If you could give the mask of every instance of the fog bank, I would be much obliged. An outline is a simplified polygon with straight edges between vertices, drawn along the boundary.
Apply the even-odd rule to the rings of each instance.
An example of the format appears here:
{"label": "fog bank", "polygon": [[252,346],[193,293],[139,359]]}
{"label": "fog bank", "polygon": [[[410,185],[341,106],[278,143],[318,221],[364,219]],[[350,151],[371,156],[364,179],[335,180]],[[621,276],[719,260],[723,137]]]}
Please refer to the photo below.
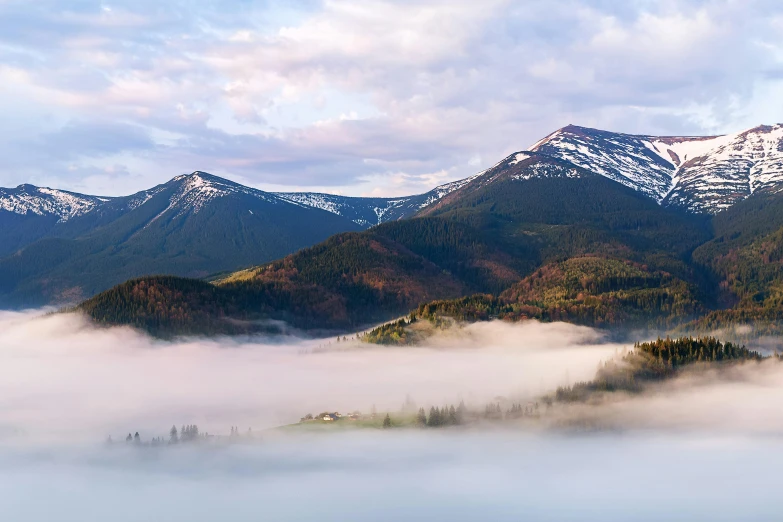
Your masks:
{"label": "fog bank", "polygon": [[0,312],[0,437],[23,437],[29,440],[100,440],[109,435],[117,437],[139,430],[146,437],[165,435],[170,425],[195,424],[212,433],[226,433],[231,425],[256,430],[298,421],[304,414],[331,411],[399,410],[407,395],[423,407],[463,401],[478,408],[498,396],[530,397],[575,380],[591,378],[600,361],[612,356],[622,346],[600,343],[600,335],[591,329],[562,324],[521,324],[485,323],[468,326],[457,336],[434,338],[430,347],[383,348],[350,341],[265,338],[245,339],[194,339],[163,343],[126,328],[96,329],[78,315],[52,315]]}
{"label": "fog bank", "polygon": [[728,437],[627,436],[607,435],[574,437],[525,435],[518,432],[401,432],[377,431],[271,441],[259,446],[216,448],[192,447],[161,448],[159,452],[129,449],[79,451],[73,448],[47,453],[6,453],[0,447],[0,489],[3,493],[0,516],[3,520],[80,522],[93,521],[134,522],[140,520],[210,522],[224,518],[236,522],[264,520],[310,521],[488,520],[497,521],[539,520],[562,521],[722,521],[779,519],[779,471],[783,465],[783,453],[779,439]]}

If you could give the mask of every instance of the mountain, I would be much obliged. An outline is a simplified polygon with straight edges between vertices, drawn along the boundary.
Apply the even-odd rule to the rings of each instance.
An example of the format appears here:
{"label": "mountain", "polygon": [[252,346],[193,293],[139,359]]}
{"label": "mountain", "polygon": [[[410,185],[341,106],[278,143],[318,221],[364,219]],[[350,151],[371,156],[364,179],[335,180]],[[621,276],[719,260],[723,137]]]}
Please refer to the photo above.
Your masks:
{"label": "mountain", "polygon": [[[284,203],[338,218],[358,230],[380,222],[365,232],[339,234],[322,243],[268,263],[270,256],[235,254],[230,260],[237,266],[257,266],[224,277],[214,283],[215,306],[197,297],[209,294],[200,283],[141,277],[100,295],[81,307],[97,320],[109,324],[135,324],[161,333],[202,328],[223,332],[250,331],[269,320],[284,320],[299,328],[345,331],[400,315],[425,302],[480,293],[499,295],[543,266],[589,255],[629,264],[686,283],[700,309],[724,310],[744,302],[743,317],[761,301],[766,310],[778,306],[776,202],[781,199],[781,141],[783,126],[764,126],[728,136],[680,137],[637,136],[569,126],[554,132],[525,151],[513,153],[486,171],[421,196],[395,199],[353,198],[306,193],[270,194],[234,185],[231,194]],[[143,252],[146,258],[172,261],[165,270],[176,275],[198,275],[221,270],[209,255],[187,256],[210,248],[193,239],[205,224],[164,242],[177,245],[176,255],[161,249],[160,236],[145,236],[132,246],[132,252]],[[60,235],[90,223],[111,221],[129,205],[120,197],[58,228]],[[157,212],[161,214],[190,200],[169,194],[162,199],[148,192],[133,200],[167,201]],[[99,254],[100,264],[128,250],[120,241],[118,250]],[[209,179],[207,194],[223,194],[227,187]],[[743,235],[742,252],[720,250]],[[155,271],[133,259],[133,276]],[[752,280],[740,283],[736,269],[746,270]],[[158,311],[153,315],[133,316],[142,309]],[[23,261],[24,268],[36,265],[36,256]],[[200,192],[192,204],[198,207],[201,198],[213,201]],[[745,256],[737,269],[732,263],[741,254]],[[216,315],[205,323],[204,309]],[[68,273],[76,267],[57,262]],[[49,256],[58,248],[46,248]],[[104,249],[115,243],[104,241]]]}
{"label": "mountain", "polygon": [[693,212],[716,213],[729,207],[758,191],[778,191],[783,189],[783,124],[769,126],[764,125],[735,134],[703,137],[661,137],[615,133],[570,125],[551,134],[531,147],[531,151],[549,155],[587,169],[639,191],[666,206],[678,206]]}
{"label": "mountain", "polygon": [[305,330],[347,331],[404,314],[424,302],[470,294],[502,292],[544,264],[566,258],[589,254],[624,259],[683,278],[695,279],[687,261],[692,250],[710,238],[705,218],[663,207],[643,194],[567,162],[541,154],[527,153],[510,157],[423,210],[417,218],[388,222],[359,233],[339,234],[322,243],[272,263],[229,275],[209,288],[199,281],[140,278],[109,290],[82,304],[80,309],[102,324],[133,324],[158,334],[246,332],[265,328],[269,320],[282,320]]}
{"label": "mountain", "polygon": [[746,340],[763,335],[778,336],[783,335],[783,195],[777,193],[761,192],[716,215],[713,220],[714,238],[697,248],[693,255],[694,262],[705,267],[715,275],[716,283],[722,294],[723,307],[684,327],[682,331],[701,333],[719,330],[730,330],[733,339]]}
{"label": "mountain", "polygon": [[83,299],[132,277],[157,273],[203,277],[212,273],[231,270],[278,258],[309,245],[319,242],[338,232],[362,229],[352,221],[321,210],[295,204],[269,193],[253,189],[201,172],[196,172],[131,196],[106,200],[86,211],[67,214],[67,220],[58,224],[36,241],[0,260],[0,302],[4,306],[32,306]]}
{"label": "mountain", "polygon": [[46,235],[58,225],[92,211],[111,199],[28,185],[21,185],[13,189],[0,188],[0,256],[10,254],[25,245]]}
{"label": "mountain", "polygon": [[201,172],[176,177],[169,182],[126,197],[97,197],[29,185],[0,191],[0,307],[26,307],[80,300],[129,278],[154,273],[199,277],[214,273],[234,270],[278,258],[319,242],[338,232],[361,230],[380,223],[410,217],[423,207],[465,184],[468,180],[442,185],[425,194],[399,198],[361,198],[309,193],[268,193]]}

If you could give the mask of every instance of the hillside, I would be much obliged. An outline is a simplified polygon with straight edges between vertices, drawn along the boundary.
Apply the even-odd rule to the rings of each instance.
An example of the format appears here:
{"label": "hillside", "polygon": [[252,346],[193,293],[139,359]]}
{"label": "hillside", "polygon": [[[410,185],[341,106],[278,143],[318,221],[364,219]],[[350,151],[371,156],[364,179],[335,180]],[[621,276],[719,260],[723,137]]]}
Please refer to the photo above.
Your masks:
{"label": "hillside", "polygon": [[307,193],[267,193],[201,172],[196,172],[126,197],[105,198],[25,185],[12,189],[0,189],[0,308],[26,307],[74,302],[106,289],[129,278],[160,273],[197,277],[240,269],[277,259],[319,242],[336,233],[362,230],[371,226],[412,216],[421,208],[463,185],[468,180],[442,185],[425,194],[400,198],[357,198]]}
{"label": "hillside", "polygon": [[760,362],[768,359],[779,360],[778,356],[764,356],[760,353],[730,342],[722,342],[713,337],[685,337],[673,339],[667,337],[650,342],[636,343],[631,351],[624,354],[617,360],[609,361],[599,368],[593,380],[557,388],[555,392],[544,399],[548,403],[554,402],[569,403],[590,401],[603,394],[619,392],[628,393],[638,393],[644,390],[646,386],[675,377],[688,370],[709,368],[713,369],[751,362]]}
{"label": "hillside", "polygon": [[115,198],[99,208],[68,220],[43,238],[0,260],[0,303],[5,307],[38,306],[51,303],[79,301],[130,278],[159,273],[198,277],[274,259],[323,240],[338,232],[361,229],[358,225],[342,217],[320,210],[292,204],[275,196],[201,173],[176,178],[168,183],[126,198]]}
{"label": "hillside", "polygon": [[102,198],[29,185],[22,185],[12,189],[0,188],[0,256],[11,254],[20,248],[47,235],[60,225],[86,214],[108,202],[111,198]]}
{"label": "hillside", "polygon": [[[242,310],[236,312],[238,318],[284,319],[301,328],[321,328],[327,326],[344,331],[401,315],[424,302],[476,293],[500,293],[546,262],[586,254],[619,255],[667,272],[689,274],[690,268],[683,259],[709,236],[703,219],[663,208],[639,193],[578,168],[541,156],[501,165],[478,177],[417,218],[387,223],[364,232],[340,235],[271,264],[233,274],[217,282],[215,286],[250,295],[258,285],[272,285],[295,297],[296,306],[256,308],[252,314]],[[82,307],[91,316],[106,324],[126,324],[125,311],[111,309],[116,288],[91,301],[104,304]],[[322,302],[332,303],[324,312]],[[535,176],[546,171],[546,177]]]}
{"label": "hillside", "polygon": [[450,328],[459,323],[495,320],[514,321],[533,319],[544,321],[562,321],[599,328],[612,329],[613,335],[622,337],[631,330],[663,331],[699,316],[706,311],[695,287],[664,272],[648,270],[645,266],[620,260],[591,256],[583,256],[545,265],[498,295],[475,295],[457,299],[436,301],[421,305],[405,319],[378,327],[367,335],[365,341],[378,344],[408,344],[420,342],[440,328]]}
{"label": "hillside", "polygon": [[[628,281],[640,281],[642,288],[623,288],[619,295],[609,283],[595,283],[601,279],[593,269],[620,274],[616,261],[589,259],[571,259],[564,263],[547,266],[498,296],[476,296],[447,301],[438,301],[421,306],[409,316],[415,321],[423,319],[440,326],[444,317],[465,321],[496,319],[515,320],[533,318],[544,321],[559,320],[599,327],[615,327],[651,328],[676,334],[708,334],[718,331],[728,339],[745,342],[768,336],[783,336],[783,198],[781,194],[761,191],[718,214],[710,222],[713,238],[697,247],[687,261],[691,276],[684,272],[683,280],[667,275],[638,273]],[[383,326],[372,333],[368,340],[383,343],[408,343],[420,340],[422,328],[401,322]],[[606,294],[598,291],[605,284],[609,284],[610,292]]]}
{"label": "hillside", "polygon": [[694,261],[714,273],[723,297],[724,309],[715,311],[684,327],[688,332],[707,332],[719,329],[730,329],[732,339],[748,339],[760,335],[783,335],[783,229],[783,197],[776,194],[760,193],[715,216],[713,223],[715,238],[696,249],[693,255]]}
{"label": "hillside", "polygon": [[164,277],[148,277],[125,282],[82,303],[78,308],[100,324],[128,324],[162,336],[185,334],[229,334],[268,331],[271,321],[284,321],[292,327],[312,331],[344,332],[403,313],[420,302],[439,296],[457,296],[467,291],[462,283],[446,274],[436,265],[388,238],[367,232],[338,235],[321,244],[266,266],[236,273],[213,284],[191,279]]}

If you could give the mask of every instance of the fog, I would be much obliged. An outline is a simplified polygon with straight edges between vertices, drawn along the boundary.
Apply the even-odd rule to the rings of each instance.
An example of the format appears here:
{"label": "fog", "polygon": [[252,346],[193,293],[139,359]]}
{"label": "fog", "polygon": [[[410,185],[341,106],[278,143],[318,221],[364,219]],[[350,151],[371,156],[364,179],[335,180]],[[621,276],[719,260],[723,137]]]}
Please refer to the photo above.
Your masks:
{"label": "fog", "polygon": [[532,397],[574,380],[591,378],[600,362],[622,349],[622,345],[600,344],[600,335],[590,329],[563,324],[477,324],[463,329],[459,335],[434,339],[430,348],[378,347],[355,341],[285,339],[199,340],[160,342],[126,328],[96,329],[79,316],[5,312],[0,315],[0,437],[21,437],[27,440],[102,440],[107,436],[120,436],[137,431],[148,436],[166,435],[171,425],[194,424],[211,433],[226,433],[231,425],[255,430],[298,421],[303,415],[325,411],[377,411],[398,410],[409,395],[420,406],[455,404],[461,400],[478,408],[498,396]]}
{"label": "fog", "polygon": [[[555,408],[553,419],[592,417],[608,429],[586,432],[505,423],[441,429],[350,430],[315,433],[265,430],[325,410],[397,411],[408,396],[424,407],[463,400],[476,410],[499,397],[526,401],[561,385],[592,378],[599,364],[629,347],[605,342],[595,330],[563,324],[474,324],[433,338],[426,347],[375,347],[352,341],[286,338],[196,339],[162,342],[126,328],[97,329],[78,316],[0,312],[0,521],[166,521],[365,520],[778,520],[777,477],[783,464],[782,365],[773,362],[749,363],[723,371],[692,371],[637,396],[618,395],[590,404]],[[166,435],[171,424],[198,424],[201,429],[226,436],[230,426],[253,429],[257,437],[235,443],[142,447],[123,444],[103,445],[104,439],[139,431],[144,439]]]}
{"label": "fog", "polygon": [[541,520],[618,521],[779,520],[779,476],[783,458],[779,440],[713,437],[607,435],[575,437],[556,435],[544,437],[508,432],[467,432],[379,431],[276,440],[262,445],[212,449],[181,447],[153,450],[105,449],[0,453],[0,519],[16,521],[103,521],[128,522],[142,520],[205,522],[224,519],[239,522],[264,520],[385,521],[414,520],[494,521]]}

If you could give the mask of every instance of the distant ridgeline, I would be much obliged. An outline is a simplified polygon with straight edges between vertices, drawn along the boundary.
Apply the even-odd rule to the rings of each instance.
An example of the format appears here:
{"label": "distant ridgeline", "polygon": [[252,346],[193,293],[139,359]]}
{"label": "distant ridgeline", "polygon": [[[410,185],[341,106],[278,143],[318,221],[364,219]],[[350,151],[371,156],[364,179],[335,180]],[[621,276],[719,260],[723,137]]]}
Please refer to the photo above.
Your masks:
{"label": "distant ridgeline", "polygon": [[[406,202],[409,218],[389,221],[365,230],[341,233],[275,261],[260,256],[255,267],[206,280],[141,276],[84,301],[78,308],[100,324],[133,325],[159,336],[253,333],[279,329],[281,322],[308,332],[351,332],[405,315],[407,320],[380,328],[365,338],[374,342],[404,344],[426,337],[427,329],[456,321],[539,319],[543,321],[566,321],[600,328],[705,333],[720,329],[733,341],[783,332],[783,126],[769,126],[726,137],[664,138],[625,135],[569,126],[540,141],[531,150],[512,154],[490,169],[427,198],[414,213]],[[232,188],[242,198],[273,198],[252,213],[266,212],[271,220],[277,208],[303,213],[290,205],[318,204],[305,210],[319,222],[341,217],[323,210],[348,203],[321,197],[291,196],[281,203],[278,195],[248,193]],[[275,234],[262,226],[258,235],[223,245],[219,230],[210,229],[207,270],[217,271],[224,251],[238,253],[235,263],[249,259],[239,244],[265,245]],[[25,257],[24,253],[0,262],[0,295],[5,284],[20,290],[18,275],[36,267],[38,256]],[[185,238],[166,240],[165,236],[154,236],[164,245],[179,245],[168,253],[172,262],[195,269],[200,260],[189,255]],[[135,274],[143,267],[134,256],[143,247],[133,244],[110,255],[132,255]],[[745,180],[736,181],[731,173],[751,165]],[[95,245],[102,264],[107,245]],[[238,198],[230,212],[249,202]],[[761,160],[753,151],[764,149],[767,153]],[[47,248],[70,259],[68,252]],[[158,202],[165,210],[167,197]],[[239,213],[243,222],[252,216]]]}

